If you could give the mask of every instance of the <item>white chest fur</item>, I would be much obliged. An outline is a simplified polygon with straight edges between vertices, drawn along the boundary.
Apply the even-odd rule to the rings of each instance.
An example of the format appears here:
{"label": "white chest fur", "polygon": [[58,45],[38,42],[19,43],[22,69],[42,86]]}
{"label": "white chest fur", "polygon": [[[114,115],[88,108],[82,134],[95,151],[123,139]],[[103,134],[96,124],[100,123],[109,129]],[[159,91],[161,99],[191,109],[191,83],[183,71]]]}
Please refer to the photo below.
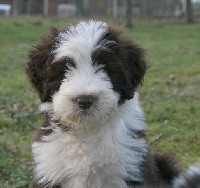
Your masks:
{"label": "white chest fur", "polygon": [[[40,183],[51,182],[52,185],[59,183],[64,188],[125,188],[127,187],[125,179],[128,179],[138,181],[142,181],[140,166],[143,161],[146,150],[146,142],[144,139],[140,139],[131,134],[129,129],[130,127],[129,121],[134,120],[131,118],[127,119],[126,114],[122,114],[126,117],[126,122],[122,119],[118,117],[110,121],[105,125],[104,125],[94,134],[89,134],[85,137],[76,136],[76,135],[69,132],[63,132],[58,128],[54,129],[54,133],[48,136],[43,137],[43,142],[34,142],[32,146],[33,153],[36,166],[35,169],[36,178],[39,179]],[[139,118],[138,120],[134,119],[135,129],[144,129],[144,122]],[[133,131],[134,126],[132,126]]]}

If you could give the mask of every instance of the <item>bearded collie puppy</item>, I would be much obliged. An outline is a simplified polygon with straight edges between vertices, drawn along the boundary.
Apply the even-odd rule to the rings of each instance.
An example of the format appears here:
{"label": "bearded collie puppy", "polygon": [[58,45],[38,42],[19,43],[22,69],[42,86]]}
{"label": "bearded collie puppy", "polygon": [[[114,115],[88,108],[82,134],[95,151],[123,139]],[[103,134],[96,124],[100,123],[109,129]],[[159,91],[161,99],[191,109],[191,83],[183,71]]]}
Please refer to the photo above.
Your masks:
{"label": "bearded collie puppy", "polygon": [[53,28],[49,34],[40,39],[37,45],[28,53],[28,61],[25,65],[26,72],[34,89],[36,90],[42,103],[40,108],[44,115],[44,122],[38,132],[32,145],[32,149],[34,160],[34,179],[32,187],[37,188],[119,188],[144,187],[171,187],[173,180],[178,176],[179,172],[170,155],[152,155],[148,148],[145,132],[146,127],[142,110],[139,103],[137,89],[141,84],[147,68],[147,64],[145,58],[145,52],[142,47],[137,44],[131,39],[124,36],[121,29],[107,25],[103,21],[82,21],[66,27],[62,29]]}

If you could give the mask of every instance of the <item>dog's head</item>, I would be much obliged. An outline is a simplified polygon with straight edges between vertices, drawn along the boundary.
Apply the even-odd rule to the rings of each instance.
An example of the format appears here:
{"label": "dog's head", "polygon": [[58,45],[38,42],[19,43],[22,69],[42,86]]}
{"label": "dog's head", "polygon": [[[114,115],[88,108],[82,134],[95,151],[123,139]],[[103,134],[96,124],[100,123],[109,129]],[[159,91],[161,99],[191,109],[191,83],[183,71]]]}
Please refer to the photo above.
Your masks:
{"label": "dog's head", "polygon": [[33,50],[30,51],[28,56],[29,60],[25,67],[27,73],[33,86],[36,90],[42,102],[49,105],[47,111],[52,110],[55,116],[63,121],[73,123],[77,123],[83,120],[94,122],[103,121],[118,111],[118,107],[123,104],[126,100],[133,98],[135,92],[142,81],[147,68],[144,56],[144,51],[141,47],[131,40],[123,36],[120,29],[109,26],[105,23],[98,21],[83,21],[60,30],[53,28],[51,34],[42,38]]}

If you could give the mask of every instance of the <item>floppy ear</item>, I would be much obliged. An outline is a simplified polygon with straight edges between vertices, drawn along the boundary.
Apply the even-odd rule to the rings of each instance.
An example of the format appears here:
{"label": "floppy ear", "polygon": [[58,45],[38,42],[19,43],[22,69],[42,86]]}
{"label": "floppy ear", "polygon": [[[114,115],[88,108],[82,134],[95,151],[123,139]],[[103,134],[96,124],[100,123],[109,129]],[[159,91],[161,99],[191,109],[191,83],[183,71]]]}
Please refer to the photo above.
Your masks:
{"label": "floppy ear", "polygon": [[25,69],[32,86],[37,92],[42,102],[44,102],[48,100],[47,96],[45,92],[45,83],[46,81],[45,76],[48,65],[51,64],[51,63],[53,59],[53,55],[51,52],[55,44],[55,39],[58,34],[58,29],[54,28],[52,28],[50,34],[46,36],[41,38],[38,43],[28,54],[28,61],[25,65]]}
{"label": "floppy ear", "polygon": [[110,37],[109,35],[110,40],[112,40],[116,41],[116,47],[114,47],[115,51],[117,51],[118,57],[120,57],[123,70],[123,73],[126,80],[126,88],[124,85],[123,92],[123,97],[122,101],[131,99],[134,95],[134,93],[142,83],[143,82],[143,78],[145,74],[148,67],[147,63],[145,59],[145,50],[139,45],[133,41],[130,37],[126,37],[122,35],[122,29],[116,28],[112,26],[109,29]]}
{"label": "floppy ear", "polygon": [[124,38],[123,40],[122,38],[121,44],[124,46],[126,53],[124,64],[125,71],[127,75],[128,82],[130,85],[130,89],[127,99],[131,99],[134,95],[134,93],[138,88],[142,84],[144,76],[148,67],[147,63],[145,59],[145,50],[139,45],[134,42],[135,41],[129,40]]}

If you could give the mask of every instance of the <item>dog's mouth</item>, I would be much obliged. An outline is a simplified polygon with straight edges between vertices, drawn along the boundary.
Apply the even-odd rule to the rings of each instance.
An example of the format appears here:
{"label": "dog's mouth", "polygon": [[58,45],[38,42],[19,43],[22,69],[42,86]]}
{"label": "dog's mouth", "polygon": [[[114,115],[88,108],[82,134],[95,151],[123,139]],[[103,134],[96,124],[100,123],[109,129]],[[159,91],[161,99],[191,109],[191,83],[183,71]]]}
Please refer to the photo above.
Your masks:
{"label": "dog's mouth", "polygon": [[109,118],[118,112],[118,108],[117,97],[113,97],[113,95],[106,95],[104,96],[101,92],[101,96],[93,93],[88,94],[80,95],[73,97],[69,95],[59,94],[59,93],[53,97],[53,113],[56,119],[60,120],[62,123],[67,124],[72,124],[73,126],[82,127],[86,126],[88,127],[90,125],[94,127],[104,123],[108,121]]}
{"label": "dog's mouth", "polygon": [[83,121],[90,121],[96,117],[98,113],[99,114],[101,114],[97,112],[99,111],[93,107],[91,107],[86,109],[74,108],[73,113],[71,113],[67,115],[67,119],[71,121],[72,122],[77,122],[81,123]]}
{"label": "dog's mouth", "polygon": [[80,109],[74,108],[74,110],[67,114],[67,113],[60,116],[60,120],[65,124],[70,124],[77,127],[85,127],[95,126],[95,127],[101,124],[101,125],[107,122],[110,116],[111,118],[112,114],[116,113],[116,111],[114,108],[111,110],[106,112],[101,109],[91,107],[87,109]]}

